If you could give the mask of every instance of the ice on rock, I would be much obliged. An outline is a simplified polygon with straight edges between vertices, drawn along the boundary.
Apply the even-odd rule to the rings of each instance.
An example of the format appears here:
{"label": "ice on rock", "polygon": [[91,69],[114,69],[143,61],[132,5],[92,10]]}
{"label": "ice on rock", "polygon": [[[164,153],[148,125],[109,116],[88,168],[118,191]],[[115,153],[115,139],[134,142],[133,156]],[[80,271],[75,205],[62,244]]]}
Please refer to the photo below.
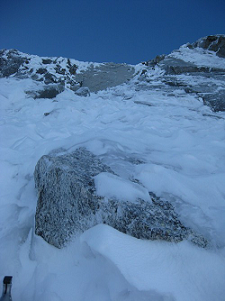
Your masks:
{"label": "ice on rock", "polygon": [[64,247],[73,237],[98,224],[103,223],[109,225],[122,232],[138,238],[147,239],[161,239],[169,241],[180,241],[184,239],[189,239],[203,247],[207,246],[207,241],[203,238],[181,224],[172,206],[167,202],[162,202],[156,199],[152,202],[147,189],[136,183],[121,178],[115,175],[111,169],[100,161],[96,156],[84,148],[79,148],[72,153],[64,155],[44,156],[39,160],[35,169],[35,181],[38,194],[38,200],[35,221],[35,232],[42,237],[49,243],[59,248]]}
{"label": "ice on rock", "polygon": [[101,173],[94,177],[95,182],[96,192],[99,196],[110,198],[108,199],[114,199],[126,201],[135,202],[138,198],[150,203],[151,204],[152,202],[147,189],[140,185],[124,179],[110,173]]}

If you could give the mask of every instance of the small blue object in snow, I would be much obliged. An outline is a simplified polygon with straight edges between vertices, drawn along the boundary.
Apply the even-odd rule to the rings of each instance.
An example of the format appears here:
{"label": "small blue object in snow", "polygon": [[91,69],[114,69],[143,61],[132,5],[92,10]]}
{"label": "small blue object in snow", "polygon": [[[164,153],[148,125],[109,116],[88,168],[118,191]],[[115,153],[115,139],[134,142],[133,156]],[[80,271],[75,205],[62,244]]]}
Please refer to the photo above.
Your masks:
{"label": "small blue object in snow", "polygon": [[0,300],[1,301],[12,301],[11,293],[12,281],[12,276],[5,276],[3,282],[3,291],[2,296]]}

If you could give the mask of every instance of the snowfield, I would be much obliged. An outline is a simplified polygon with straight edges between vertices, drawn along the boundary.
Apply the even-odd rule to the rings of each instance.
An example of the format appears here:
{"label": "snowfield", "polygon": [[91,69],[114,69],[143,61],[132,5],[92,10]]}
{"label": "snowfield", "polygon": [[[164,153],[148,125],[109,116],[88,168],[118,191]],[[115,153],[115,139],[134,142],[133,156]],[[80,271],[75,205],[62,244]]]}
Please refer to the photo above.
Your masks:
{"label": "snowfield", "polygon": [[[13,275],[12,297],[14,301],[154,301],[225,301],[225,112],[214,113],[197,98],[178,90],[172,95],[167,95],[161,91],[136,91],[132,82],[90,95],[90,97],[79,97],[69,90],[65,90],[54,99],[33,99],[24,92],[37,89],[37,84],[30,79],[18,79],[12,77],[0,79],[0,177],[0,280],[6,275]],[[34,233],[34,218],[37,199],[33,176],[35,166],[40,157],[56,149],[62,149],[62,153],[71,152],[82,145],[98,156],[121,178],[103,172],[95,178],[96,187],[99,194],[108,197],[122,197],[132,202],[138,196],[150,202],[148,190],[165,200],[169,200],[175,207],[183,224],[192,228],[206,237],[209,241],[208,249],[203,249],[185,241],[176,244],[162,241],[142,241],[123,234],[105,225],[99,225],[87,231],[78,237],[65,248],[60,250],[48,244]],[[139,184],[128,182],[137,179]]]}

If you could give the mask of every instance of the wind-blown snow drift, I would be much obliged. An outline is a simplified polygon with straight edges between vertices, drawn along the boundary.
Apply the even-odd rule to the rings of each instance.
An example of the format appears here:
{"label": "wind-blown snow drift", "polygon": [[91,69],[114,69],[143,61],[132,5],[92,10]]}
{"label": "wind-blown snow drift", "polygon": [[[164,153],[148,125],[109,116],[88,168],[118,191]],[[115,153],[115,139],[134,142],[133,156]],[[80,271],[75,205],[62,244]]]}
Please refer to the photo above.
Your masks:
{"label": "wind-blown snow drift", "polygon": [[[155,291],[163,293],[173,297],[172,300],[180,300],[184,301],[195,300],[214,300],[216,291],[218,300],[223,300],[224,296],[224,287],[223,289],[225,271],[223,258],[217,255],[200,248],[196,248],[188,242],[181,242],[176,244],[159,241],[158,242],[142,241],[125,235],[105,225],[99,225],[87,231],[81,237],[81,241],[87,245],[90,249],[92,256],[102,256],[112,262],[118,269],[128,282],[140,291]],[[153,300],[159,300],[156,296]],[[215,276],[218,281],[214,281]]]}

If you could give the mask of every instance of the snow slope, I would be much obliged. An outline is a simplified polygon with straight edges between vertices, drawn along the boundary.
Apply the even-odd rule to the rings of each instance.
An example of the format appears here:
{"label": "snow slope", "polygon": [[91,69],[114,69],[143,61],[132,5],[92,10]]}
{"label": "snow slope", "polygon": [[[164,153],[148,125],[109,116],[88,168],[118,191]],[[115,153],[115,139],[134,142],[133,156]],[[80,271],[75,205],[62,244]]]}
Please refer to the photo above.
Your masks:
{"label": "snow slope", "polygon": [[[94,256],[99,256],[99,254],[105,258],[110,260],[120,271],[126,280],[140,291],[159,292],[164,295],[163,300],[181,300],[185,301],[194,300],[214,300],[216,291],[216,300],[223,300],[224,296],[224,262],[223,258],[209,251],[195,247],[187,242],[182,242],[177,244],[159,241],[154,242],[138,240],[123,234],[105,225],[99,225],[85,232],[81,237],[81,241],[89,247]],[[156,296],[151,300],[159,300]],[[216,277],[217,281],[214,281]]]}
{"label": "snow slope", "polygon": [[[67,89],[53,99],[33,99],[24,92],[36,89],[36,83],[30,79],[20,79],[10,77],[0,79],[0,155],[0,280],[6,275],[13,275],[13,300],[21,301],[58,300],[76,301],[126,300],[183,301],[187,300],[206,301],[224,301],[225,291],[225,112],[214,113],[195,96],[178,89],[171,95],[159,90],[137,90],[135,86],[135,78],[126,84],[96,93],[91,93],[90,97],[82,98]],[[133,194],[149,199],[146,191],[151,191],[160,197],[173,203],[184,225],[189,226],[205,236],[210,242],[208,249],[202,249],[185,241],[178,244],[167,243],[160,241],[142,241],[126,236],[109,227],[101,225],[87,231],[62,250],[55,249],[34,234],[34,219],[37,197],[34,187],[33,172],[38,159],[43,155],[60,148],[65,152],[70,152],[82,145],[97,155],[121,177],[123,181],[101,174],[95,180],[99,193],[105,196],[117,196],[120,189],[128,199],[132,200]],[[159,81],[157,67],[151,76],[153,83]],[[128,179],[138,179],[140,184],[128,185]]]}

